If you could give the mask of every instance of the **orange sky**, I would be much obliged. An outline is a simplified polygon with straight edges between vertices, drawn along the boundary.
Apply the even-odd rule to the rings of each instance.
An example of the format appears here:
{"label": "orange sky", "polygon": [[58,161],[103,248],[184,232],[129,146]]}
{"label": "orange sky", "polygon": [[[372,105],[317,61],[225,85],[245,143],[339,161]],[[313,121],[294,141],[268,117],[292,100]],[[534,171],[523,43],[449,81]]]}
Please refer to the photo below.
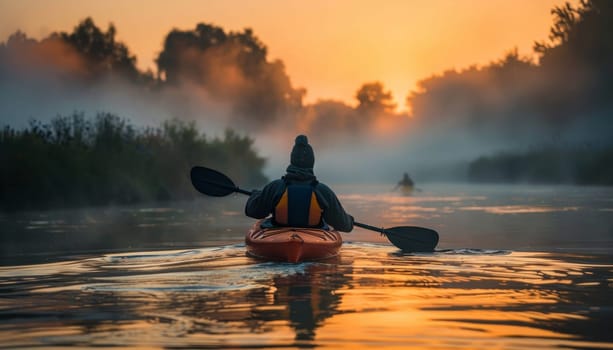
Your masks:
{"label": "orange sky", "polygon": [[450,68],[464,68],[473,64],[486,64],[503,56],[505,52],[517,47],[521,55],[532,55],[533,41],[547,38],[552,21],[550,9],[565,2],[560,0],[383,0],[379,1],[365,0],[229,0],[217,1],[195,0],[127,0],[84,1],[78,0],[0,0],[0,40],[5,41],[9,34],[20,28],[32,37],[41,38],[53,31],[70,31],[83,17],[92,16],[97,24],[104,28],[112,21],[118,30],[118,37],[137,55],[139,67],[155,69],[153,61],[161,49],[164,37],[172,28],[191,29],[199,22],[211,23],[235,32],[249,26],[269,48],[269,59],[282,59],[294,86],[307,88],[306,103],[322,98],[335,98],[354,105],[354,94],[362,83],[379,80],[390,90],[403,110],[405,96],[414,88],[417,81]]}

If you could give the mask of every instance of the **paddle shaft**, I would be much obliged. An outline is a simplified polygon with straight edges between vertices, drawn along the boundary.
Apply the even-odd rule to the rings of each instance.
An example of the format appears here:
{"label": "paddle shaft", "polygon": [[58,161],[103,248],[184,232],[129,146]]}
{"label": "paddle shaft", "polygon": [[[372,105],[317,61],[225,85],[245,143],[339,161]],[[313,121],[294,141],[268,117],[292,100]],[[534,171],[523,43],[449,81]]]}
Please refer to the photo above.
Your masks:
{"label": "paddle shaft", "polygon": [[203,180],[206,182],[212,185],[227,189],[232,191],[250,196],[253,193],[250,191],[248,191],[240,188],[236,186],[229,186],[225,184],[223,184],[208,180]]}
{"label": "paddle shaft", "polygon": [[366,229],[386,234],[390,233],[387,230],[373,226],[354,221],[354,226],[357,226]]}

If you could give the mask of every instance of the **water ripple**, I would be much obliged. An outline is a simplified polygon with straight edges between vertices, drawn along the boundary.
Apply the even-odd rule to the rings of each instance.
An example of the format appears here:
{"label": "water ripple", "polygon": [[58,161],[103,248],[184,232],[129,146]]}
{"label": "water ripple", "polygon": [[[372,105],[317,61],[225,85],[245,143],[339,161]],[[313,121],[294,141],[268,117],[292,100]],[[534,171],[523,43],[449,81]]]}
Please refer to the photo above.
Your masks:
{"label": "water ripple", "polygon": [[610,324],[613,308],[610,298],[613,267],[609,256],[479,249],[447,249],[425,254],[404,254],[387,244],[347,242],[338,258],[329,261],[294,264],[265,262],[248,257],[242,244],[194,249],[107,254],[61,262],[0,268],[0,335],[6,348],[77,345],[135,347],[208,347],[212,348],[263,347],[354,347],[358,344],[372,344],[377,347],[440,348],[460,347],[489,348],[494,341],[500,348],[565,347],[611,347],[613,340],[605,325]]}

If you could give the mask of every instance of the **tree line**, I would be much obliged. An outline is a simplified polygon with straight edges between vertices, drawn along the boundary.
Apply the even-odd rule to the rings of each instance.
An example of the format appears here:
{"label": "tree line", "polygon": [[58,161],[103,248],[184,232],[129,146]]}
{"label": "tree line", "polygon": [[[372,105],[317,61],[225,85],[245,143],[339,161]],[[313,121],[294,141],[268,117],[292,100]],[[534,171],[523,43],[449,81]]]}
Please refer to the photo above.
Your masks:
{"label": "tree line", "polygon": [[[485,174],[508,168],[509,154],[535,159],[528,154],[539,147],[559,149],[561,153],[579,149],[588,153],[607,152],[612,147],[613,122],[613,46],[610,39],[613,34],[613,2],[605,0],[582,0],[576,7],[568,4],[552,8],[553,22],[548,40],[534,43],[535,58],[521,55],[513,49],[500,59],[487,65],[447,71],[422,80],[406,99],[411,118],[400,118],[391,94],[381,82],[368,82],[357,88],[355,107],[331,98],[308,105],[303,104],[304,89],[293,86],[281,60],[269,60],[266,47],[250,28],[235,32],[211,24],[199,23],[192,30],[173,29],[164,39],[162,49],[156,60],[157,72],[142,72],[136,66],[136,57],[125,44],[116,39],[117,30],[111,23],[105,31],[98,27],[90,17],[82,21],[70,32],[53,33],[39,42],[18,31],[0,45],[0,79],[21,80],[38,76],[52,76],[56,81],[86,86],[110,79],[120,79],[140,89],[155,92],[172,91],[179,86],[195,86],[206,92],[206,98],[228,105],[236,121],[261,129],[280,122],[309,132],[315,137],[328,140],[343,139],[343,135],[359,136],[372,131],[372,123],[382,119],[397,121],[412,132],[428,135],[439,144],[445,144],[447,135],[456,132],[476,140],[484,139],[479,151],[488,159],[500,159],[491,163],[476,159],[471,163],[470,178],[486,180]],[[508,149],[503,157],[490,151],[491,140],[502,141]],[[591,172],[606,173],[612,165],[603,163],[589,167]],[[578,159],[571,166],[586,167]],[[449,150],[462,146],[448,142]],[[551,175],[552,183],[564,177]],[[568,155],[569,162],[580,158]]]}
{"label": "tree line", "polygon": [[412,107],[414,116],[426,123],[448,123],[452,125],[474,124],[487,125],[497,124],[507,127],[529,123],[548,125],[560,129],[573,126],[580,120],[588,120],[595,123],[609,120],[613,106],[613,45],[610,38],[613,33],[613,3],[606,0],[582,0],[576,8],[567,3],[552,10],[554,21],[548,41],[535,42],[534,49],[537,59],[536,63],[531,57],[522,57],[516,50],[511,50],[501,59],[483,67],[474,66],[459,71],[451,70],[420,81],[416,90],[407,97],[407,103]]}
{"label": "tree line", "polygon": [[[612,47],[610,37],[612,32],[613,4],[606,0],[582,0],[576,8],[569,4],[552,8],[554,19],[549,40],[535,43],[536,62],[530,57],[521,57],[516,49],[510,51],[501,59],[483,67],[473,66],[459,71],[451,70],[419,81],[416,89],[409,92],[406,101],[417,124],[483,125],[510,126],[528,122],[568,126],[578,119],[605,118],[610,114],[613,90]],[[148,89],[162,89],[184,84],[193,84],[204,88],[214,99],[230,103],[235,114],[255,124],[280,118],[303,117],[309,107],[320,108],[316,105],[304,106],[302,99],[307,90],[293,86],[281,60],[270,61],[267,56],[267,48],[249,28],[235,32],[210,24],[200,23],[190,30],[174,29],[165,36],[162,49],[156,60],[157,72],[140,72],[136,66],[136,57],[125,44],[116,39],[117,30],[111,23],[105,31],[96,26],[92,18],[85,18],[70,32],[53,33],[39,42],[18,31],[0,45],[0,78],[14,74],[23,75],[35,65],[44,68],[63,67],[58,74],[64,79],[91,82],[110,76],[117,76]],[[366,82],[355,91],[356,107],[344,106],[351,109],[353,119],[367,119],[373,115],[394,115],[393,95],[379,82]],[[326,119],[342,118],[344,108],[338,108],[338,113]],[[320,101],[329,107],[334,100]]]}
{"label": "tree line", "polygon": [[613,185],[613,166],[609,158],[613,150],[613,47],[613,2],[604,0],[583,0],[576,6],[567,3],[551,10],[554,19],[548,40],[534,43],[535,59],[520,55],[516,49],[510,51],[501,59],[483,67],[473,66],[463,70],[450,70],[420,81],[416,90],[407,97],[416,123],[432,133],[442,130],[447,133],[459,133],[465,131],[473,139],[485,139],[490,143],[506,143],[506,151],[488,151],[487,147],[482,150],[484,156],[470,162],[469,179],[477,181],[526,181]]}
{"label": "tree line", "polygon": [[[216,103],[228,105],[235,120],[253,129],[265,127],[281,119],[304,119],[320,109],[317,102],[311,109],[302,102],[306,89],[293,86],[282,61],[269,59],[267,48],[249,27],[241,31],[227,31],[215,25],[200,22],[192,29],[183,30],[173,29],[164,37],[162,49],[156,59],[156,72],[139,70],[136,65],[137,59],[128,46],[116,39],[117,31],[113,23],[105,30],[97,26],[93,19],[88,17],[76,25],[71,32],[56,32],[39,41],[28,37],[24,32],[17,31],[0,45],[0,78],[20,80],[24,78],[53,77],[58,84],[90,86],[114,79],[126,82],[137,88],[160,93],[182,87],[196,87],[205,92],[206,96]],[[325,108],[332,102],[341,106],[333,114],[308,123],[308,127],[325,134],[334,132],[327,130],[330,126],[366,124],[375,116],[381,113],[392,114],[395,107],[391,93],[379,82],[368,82],[357,88],[355,96],[358,107],[352,107],[338,101],[328,100],[320,102]],[[343,109],[350,110],[349,115],[341,113]]]}

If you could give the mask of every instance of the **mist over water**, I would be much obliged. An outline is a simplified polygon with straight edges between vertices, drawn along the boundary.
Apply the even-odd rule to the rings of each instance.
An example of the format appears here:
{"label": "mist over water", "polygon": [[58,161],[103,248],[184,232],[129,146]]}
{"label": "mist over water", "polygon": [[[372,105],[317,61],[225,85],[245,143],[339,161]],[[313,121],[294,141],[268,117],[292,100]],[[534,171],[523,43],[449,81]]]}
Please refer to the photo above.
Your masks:
{"label": "mist over water", "polygon": [[[230,128],[254,138],[256,150],[269,161],[264,172],[271,178],[281,176],[289,163],[289,157],[295,136],[299,133],[304,133],[308,136],[316,154],[316,174],[330,182],[370,182],[395,181],[403,172],[421,168],[429,162],[436,163],[436,147],[429,148],[429,156],[422,152],[428,143],[436,144],[433,139],[423,142],[409,134],[410,123],[407,116],[396,117],[406,119],[399,123],[393,133],[369,132],[357,132],[342,129],[332,130],[322,135],[297,125],[296,115],[281,117],[273,122],[264,122],[257,127],[234,119],[230,105],[216,102],[208,97],[205,91],[197,86],[186,86],[155,91],[147,91],[119,79],[110,79],[92,86],[73,85],[57,80],[40,78],[27,80],[1,80],[0,85],[0,110],[1,122],[18,128],[26,127],[31,120],[47,122],[57,115],[69,115],[77,111],[90,118],[101,112],[108,112],[126,119],[137,127],[155,127],[167,120],[175,118],[186,121],[195,121],[199,130],[210,137],[223,135],[224,130]],[[439,160],[446,161],[441,154]]]}
{"label": "mist over water", "polygon": [[466,179],[466,163],[482,155],[509,149],[523,149],[541,142],[544,134],[533,128],[526,133],[481,132],[462,127],[422,128],[406,114],[393,116],[389,125],[384,130],[378,130],[374,127],[358,130],[337,128],[321,132],[303,127],[297,120],[300,115],[288,115],[255,126],[236,119],[231,112],[231,105],[217,102],[209,97],[205,91],[196,85],[147,91],[119,79],[109,79],[93,86],[71,85],[58,80],[41,78],[27,80],[1,80],[0,85],[0,113],[3,123],[19,128],[27,126],[30,120],[48,121],[57,115],[69,115],[75,112],[82,112],[87,117],[93,117],[99,112],[109,112],[128,120],[137,127],[158,126],[165,121],[174,118],[186,121],[195,121],[199,130],[211,138],[222,135],[225,129],[230,128],[255,138],[254,148],[268,161],[264,173],[270,178],[281,176],[289,163],[289,156],[296,134],[303,133],[308,136],[316,154],[315,172],[322,180],[336,183],[351,182],[393,183],[399,180],[403,172],[408,172],[418,181]]}

